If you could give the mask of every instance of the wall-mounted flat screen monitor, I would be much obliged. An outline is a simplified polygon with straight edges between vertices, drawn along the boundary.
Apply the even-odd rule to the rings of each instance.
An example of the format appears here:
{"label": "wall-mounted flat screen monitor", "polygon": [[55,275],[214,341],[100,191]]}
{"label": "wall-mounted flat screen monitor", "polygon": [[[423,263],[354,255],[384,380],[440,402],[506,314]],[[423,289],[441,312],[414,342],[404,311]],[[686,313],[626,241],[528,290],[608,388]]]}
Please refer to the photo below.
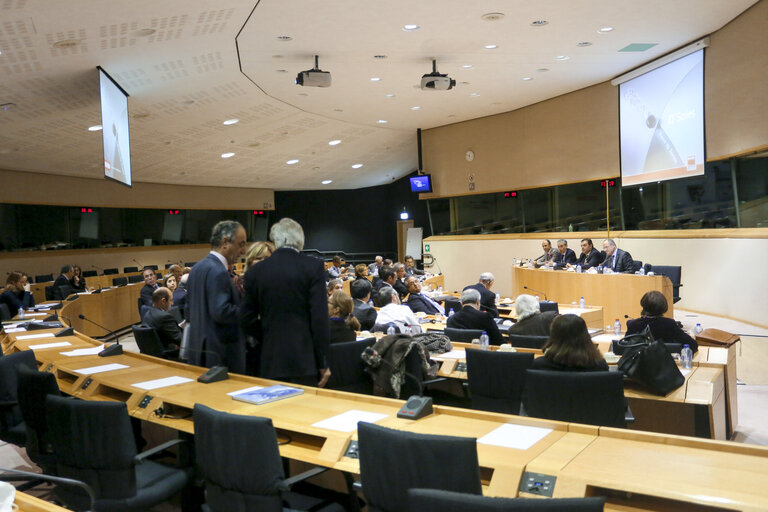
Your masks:
{"label": "wall-mounted flat screen monitor", "polygon": [[664,65],[619,85],[620,105],[620,143],[622,186],[700,175],[704,174],[705,156],[704,123],[704,92],[703,88],[704,50],[702,49]]}
{"label": "wall-mounted flat screen monitor", "polygon": [[432,192],[432,184],[431,175],[427,174],[422,174],[410,178],[411,191],[415,193],[427,193]]}
{"label": "wall-mounted flat screen monitor", "polygon": [[119,182],[131,187],[130,139],[129,135],[128,94],[99,66],[100,90],[104,168],[105,177]]}

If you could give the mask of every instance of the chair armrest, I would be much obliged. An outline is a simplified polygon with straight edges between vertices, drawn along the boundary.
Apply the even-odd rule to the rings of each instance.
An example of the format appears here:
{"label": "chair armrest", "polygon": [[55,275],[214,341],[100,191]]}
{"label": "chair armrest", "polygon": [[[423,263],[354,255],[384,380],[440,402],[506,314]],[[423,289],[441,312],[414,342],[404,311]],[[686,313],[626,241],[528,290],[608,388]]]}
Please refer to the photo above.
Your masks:
{"label": "chair armrest", "polygon": [[330,468],[320,467],[318,466],[294,476],[284,479],[279,485],[279,489],[286,491],[290,489],[293,485],[297,483],[308,479],[318,475],[328,470]]}
{"label": "chair armrest", "polygon": [[161,452],[177,444],[186,443],[186,440],[182,439],[176,439],[161,444],[136,455],[133,460],[135,464],[139,464],[151,456]]}
{"label": "chair armrest", "polygon": [[625,412],[625,420],[627,424],[632,423],[635,421],[635,417],[634,417],[630,407],[628,403]]}
{"label": "chair armrest", "polygon": [[363,489],[362,482],[360,481],[357,481],[353,482],[352,486],[355,491],[362,491]]}

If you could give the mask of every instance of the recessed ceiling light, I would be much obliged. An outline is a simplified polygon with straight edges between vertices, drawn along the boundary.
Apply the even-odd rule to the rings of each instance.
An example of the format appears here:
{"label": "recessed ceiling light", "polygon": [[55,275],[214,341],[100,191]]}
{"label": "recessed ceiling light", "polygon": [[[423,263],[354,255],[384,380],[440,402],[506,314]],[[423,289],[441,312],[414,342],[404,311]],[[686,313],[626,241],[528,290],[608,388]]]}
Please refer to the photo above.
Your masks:
{"label": "recessed ceiling light", "polygon": [[470,82],[466,81],[462,81],[458,83],[461,85],[470,85]]}
{"label": "recessed ceiling light", "polygon": [[412,110],[417,111],[415,110],[419,110],[422,108],[419,106],[414,106],[410,108]]}
{"label": "recessed ceiling light", "polygon": [[461,68],[466,70],[471,69],[473,69],[473,65],[469,64],[464,64],[466,65],[462,65]]}
{"label": "recessed ceiling light", "polygon": [[577,43],[577,47],[587,47],[592,45],[592,43],[588,41],[585,41]]}
{"label": "recessed ceiling light", "polygon": [[147,28],[143,28],[145,29],[140,29],[133,32],[133,35],[137,37],[145,37],[153,34],[157,31],[155,29]]}
{"label": "recessed ceiling light", "polygon": [[358,169],[364,166],[362,165],[364,164],[359,163],[357,164],[352,165],[353,170],[354,169]]}
{"label": "recessed ceiling light", "polygon": [[498,47],[498,45],[494,44],[489,44],[484,46],[485,49],[497,49]]}
{"label": "recessed ceiling light", "polygon": [[337,112],[343,112],[343,109],[338,108],[334,108],[334,111]]}
{"label": "recessed ceiling light", "polygon": [[392,94],[390,93],[385,95],[386,98],[394,98],[395,96],[395,94]]}
{"label": "recessed ceiling light", "polygon": [[555,57],[555,60],[560,61],[564,61],[569,59],[571,57],[564,55],[559,55]]}
{"label": "recessed ceiling light", "polygon": [[323,185],[327,185],[333,182],[332,181],[332,180],[324,180],[321,182]]}
{"label": "recessed ceiling light", "polygon": [[369,80],[373,82],[377,82],[381,81],[381,78],[380,77],[373,77]]}
{"label": "recessed ceiling light", "polygon": [[233,125],[238,123],[240,119],[234,118],[231,119],[226,120],[221,124],[226,125]]}
{"label": "recessed ceiling light", "polygon": [[273,55],[272,58],[277,59],[282,59],[283,57],[283,55],[277,54],[275,55]]}
{"label": "recessed ceiling light", "polygon": [[403,30],[406,31],[412,31],[417,30],[421,27],[419,25],[415,24],[407,24],[403,26]]}
{"label": "recessed ceiling light", "polygon": [[277,36],[278,41],[287,42],[292,40],[292,36],[282,35],[281,36]]}
{"label": "recessed ceiling light", "polygon": [[600,34],[604,34],[610,32],[614,30],[614,28],[609,26],[605,26],[597,30],[598,33]]}
{"label": "recessed ceiling light", "polygon": [[478,97],[479,95],[480,94],[474,92],[469,95],[472,97]]}
{"label": "recessed ceiling light", "polygon": [[221,158],[225,159],[233,157],[236,154],[233,152],[227,152],[221,154]]}
{"label": "recessed ceiling light", "polygon": [[53,44],[53,47],[59,49],[65,49],[74,47],[78,46],[81,42],[79,39],[69,39],[65,40],[58,41]]}
{"label": "recessed ceiling light", "polygon": [[541,20],[535,20],[530,23],[530,25],[536,27],[540,27],[544,26],[548,24],[548,22],[549,21],[540,19]]}
{"label": "recessed ceiling light", "polygon": [[380,54],[378,55],[374,55],[374,58],[377,59],[386,59],[387,57],[387,55]]}
{"label": "recessed ceiling light", "polygon": [[522,77],[522,80],[525,81],[531,81],[532,79],[532,77],[526,76],[527,77]]}
{"label": "recessed ceiling light", "polygon": [[299,160],[297,159],[293,159],[286,161],[286,164],[289,165],[293,165],[299,162]]}
{"label": "recessed ceiling light", "polygon": [[380,119],[376,122],[379,124],[386,124],[387,122],[387,120]]}
{"label": "recessed ceiling light", "polygon": [[547,68],[539,68],[538,67],[537,72],[547,72],[550,70]]}
{"label": "recessed ceiling light", "polygon": [[277,69],[276,72],[281,73],[287,73],[287,70],[285,69]]}
{"label": "recessed ceiling light", "polygon": [[327,143],[331,146],[335,146],[341,143],[342,141],[337,139],[336,140],[332,140]]}
{"label": "recessed ceiling light", "polygon": [[88,129],[88,131],[93,131],[91,132],[97,131],[101,131],[102,129],[102,125],[93,125],[95,126],[90,126]]}
{"label": "recessed ceiling light", "polygon": [[315,166],[314,168],[313,166],[313,171],[319,171],[320,169],[320,167],[319,166]]}
{"label": "recessed ceiling light", "polygon": [[482,14],[481,19],[485,21],[499,21],[503,19],[505,15],[502,13],[497,12],[494,12],[490,13]]}

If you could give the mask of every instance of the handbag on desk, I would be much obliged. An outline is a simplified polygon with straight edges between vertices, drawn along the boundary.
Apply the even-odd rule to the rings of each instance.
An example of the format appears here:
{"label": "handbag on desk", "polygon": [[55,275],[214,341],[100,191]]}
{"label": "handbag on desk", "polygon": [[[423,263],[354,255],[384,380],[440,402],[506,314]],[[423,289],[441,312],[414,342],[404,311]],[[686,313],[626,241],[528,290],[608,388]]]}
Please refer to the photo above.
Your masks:
{"label": "handbag on desk", "polygon": [[628,335],[618,340],[614,340],[611,342],[612,352],[616,355],[623,355],[627,350],[644,347],[654,342],[654,339],[649,326],[646,326],[642,332],[634,334]]}
{"label": "handbag on desk", "polygon": [[654,394],[665,395],[671,391],[678,388],[684,383],[685,379],[667,348],[661,341],[654,340],[647,326],[642,338],[651,342],[642,343],[638,342],[634,346],[625,348],[624,353],[617,364],[618,369],[628,377],[642,385]]}

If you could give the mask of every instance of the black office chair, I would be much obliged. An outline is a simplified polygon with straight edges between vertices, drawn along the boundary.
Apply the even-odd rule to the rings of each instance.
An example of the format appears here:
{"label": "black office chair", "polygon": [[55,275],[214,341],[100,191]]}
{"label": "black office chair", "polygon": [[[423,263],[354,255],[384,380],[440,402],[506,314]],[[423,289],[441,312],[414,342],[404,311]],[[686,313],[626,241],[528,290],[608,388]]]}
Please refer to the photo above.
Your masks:
{"label": "black office chair", "polygon": [[44,292],[46,301],[50,301],[54,300],[54,286],[46,286]]}
{"label": "black office chair", "polygon": [[[181,441],[173,440],[138,455],[126,405],[122,402],[86,401],[49,395],[46,399],[47,422],[57,462],[57,475],[67,478],[72,478],[86,482],[96,493],[95,511],[144,511],[170,498],[184,488],[189,480],[189,469],[172,468],[146,459]],[[89,505],[91,499],[81,490],[56,486],[56,496],[69,508],[81,510]]]}
{"label": "black office chair", "polygon": [[151,269],[157,271],[159,267],[157,266],[159,265],[147,265],[143,268],[146,269]]}
{"label": "black office chair", "polygon": [[141,275],[133,275],[127,277],[128,281],[128,283],[139,283],[143,281],[143,276]]}
{"label": "black office chair", "polygon": [[471,343],[473,339],[479,339],[482,334],[483,330],[473,329],[461,329],[446,327],[444,330],[444,334],[452,341],[460,342]]}
{"label": "black office chair", "polygon": [[83,271],[82,274],[84,278],[90,277],[94,277],[98,275],[97,271],[95,270],[85,270],[87,271]]}
{"label": "black office chair", "polygon": [[513,347],[526,348],[541,349],[549,338],[548,336],[528,335],[509,333],[509,342]]}
{"label": "black office chair", "polygon": [[137,272],[139,271],[138,267],[134,266],[129,266],[131,267],[124,267],[123,269],[123,273],[130,273]]}
{"label": "black office chair", "polygon": [[363,492],[368,502],[368,510],[375,512],[401,512],[407,510],[407,490],[413,488],[441,489],[478,495],[482,494],[477,454],[477,444],[474,438],[422,434],[390,429],[373,424],[360,422],[358,427],[360,475]]}
{"label": "black office chair", "polygon": [[331,376],[326,386],[326,388],[356,393],[373,394],[373,383],[371,378],[365,371],[365,366],[360,356],[366,348],[371,347],[376,341],[375,337],[364,340],[330,344],[328,349],[327,358],[328,367],[331,371]]}
{"label": "black office chair", "polygon": [[37,371],[37,364],[33,350],[25,350],[0,357],[0,440],[22,447],[26,446],[26,428],[18,402],[18,367],[24,367]]}
{"label": "black office chair", "polygon": [[631,270],[632,273],[638,272],[642,267],[643,269],[643,262],[639,260],[633,260],[632,266],[630,270]]}
{"label": "black office chair", "polygon": [[681,299],[679,287],[683,286],[681,282],[681,266],[652,265],[653,272],[657,275],[663,275],[669,278],[673,287],[673,303],[676,303]]}
{"label": "black office chair", "polygon": [[74,293],[74,289],[70,285],[64,284],[65,285],[53,286],[52,289],[52,300],[63,300],[65,299]]}
{"label": "black office chair", "polygon": [[556,313],[559,313],[559,306],[558,302],[551,301],[546,300],[546,301],[539,301],[540,308],[540,312],[553,311]]}
{"label": "black office chair", "polygon": [[[315,468],[286,480],[278,448],[278,441],[271,419],[254,416],[237,415],[215,410],[200,404],[195,404],[193,411],[197,467],[205,482],[206,502],[203,506],[204,512],[224,512],[260,510],[272,512],[283,511],[284,502],[292,509],[315,510],[324,502],[305,495],[289,492],[292,485],[323,472],[327,468]],[[322,508],[322,510],[343,510],[341,506]]]}
{"label": "black office chair", "polygon": [[452,308],[456,312],[461,311],[462,307],[460,300],[456,299],[446,299],[444,302],[444,311],[447,316]]}
{"label": "black office chair", "polygon": [[178,359],[179,347],[165,347],[162,343],[157,333],[154,328],[142,325],[138,326],[134,325],[131,327],[133,335],[141,353],[165,359]]}
{"label": "black office chair", "polygon": [[523,396],[523,406],[527,415],[539,418],[595,425],[625,428],[627,421],[625,414],[627,410],[627,402],[624,396],[623,375],[619,372],[599,371],[591,372],[530,370],[526,370],[526,381]]}
{"label": "black office chair", "polygon": [[532,499],[522,498],[495,498],[434,489],[409,489],[407,493],[408,505],[408,511],[413,512],[575,512],[602,512],[604,509],[605,497],[575,498]]}
{"label": "black office chair", "polygon": [[112,275],[119,274],[119,269],[117,268],[105,268],[103,272],[104,275]]}
{"label": "black office chair", "polygon": [[508,414],[519,414],[522,393],[525,385],[526,370],[530,367],[534,357],[533,353],[500,352],[471,349],[466,351],[467,374],[473,409],[477,409]]}
{"label": "black office chair", "polygon": [[127,277],[120,277],[116,278],[112,278],[112,286],[127,286],[128,282],[128,281]]}
{"label": "black office chair", "polygon": [[46,274],[42,275],[36,275],[34,279],[35,284],[36,283],[40,283],[53,281],[54,279],[52,274]]}
{"label": "black office chair", "polygon": [[47,426],[45,400],[48,395],[60,396],[60,392],[55,375],[48,372],[43,372],[20,365],[18,369],[18,400],[20,409],[26,428],[26,451],[29,458],[47,474],[56,474],[56,460]]}
{"label": "black office chair", "polygon": [[11,315],[8,305],[5,303],[0,303],[0,321],[7,321],[12,319],[14,315]]}
{"label": "black office chair", "polygon": [[189,267],[189,268],[193,267],[196,263],[197,262],[185,262],[184,265],[185,267]]}

